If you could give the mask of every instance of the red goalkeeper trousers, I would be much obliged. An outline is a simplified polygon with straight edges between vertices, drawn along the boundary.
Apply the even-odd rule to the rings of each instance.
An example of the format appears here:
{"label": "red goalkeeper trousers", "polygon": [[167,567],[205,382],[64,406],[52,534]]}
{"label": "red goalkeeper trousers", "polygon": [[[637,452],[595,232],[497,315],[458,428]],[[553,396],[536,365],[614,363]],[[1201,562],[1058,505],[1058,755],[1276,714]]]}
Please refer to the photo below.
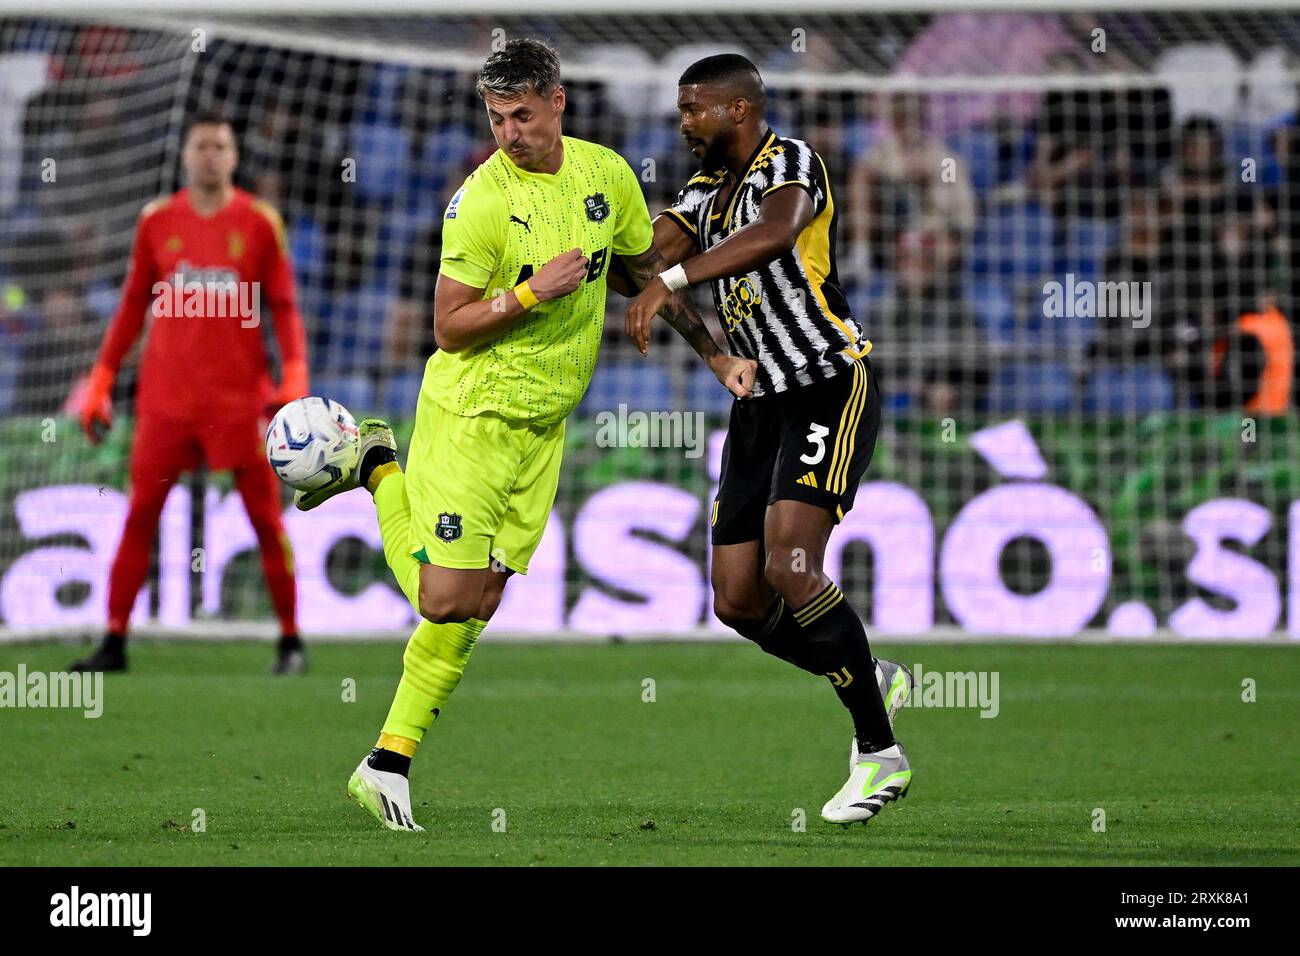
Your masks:
{"label": "red goalkeeper trousers", "polygon": [[138,418],[131,452],[129,505],[123,533],[111,568],[108,599],[108,630],[125,635],[136,598],[148,572],[150,554],[166,498],[181,473],[206,462],[210,470],[233,470],[235,482],[258,541],[262,567],[282,633],[296,633],[296,592],[292,553],[282,522],[280,484],[264,455],[263,439],[266,423],[257,419],[195,423],[173,421],[157,415],[143,414]]}

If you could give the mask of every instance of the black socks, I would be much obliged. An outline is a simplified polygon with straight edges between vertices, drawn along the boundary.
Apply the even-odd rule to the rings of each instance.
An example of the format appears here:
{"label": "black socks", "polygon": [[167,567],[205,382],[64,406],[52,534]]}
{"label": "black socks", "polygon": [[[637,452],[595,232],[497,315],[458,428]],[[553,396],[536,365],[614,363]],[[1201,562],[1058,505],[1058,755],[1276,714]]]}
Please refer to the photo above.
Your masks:
{"label": "black socks", "polygon": [[375,771],[396,773],[405,777],[409,775],[409,769],[412,758],[395,752],[379,748],[373,748],[367,760],[367,765]]}
{"label": "black socks", "polygon": [[830,679],[841,701],[851,713],[860,752],[867,753],[889,748],[895,742],[875,677],[875,663],[863,625],[836,585],[832,583],[803,607],[794,610],[792,616],[801,634],[808,659],[815,663],[818,672]]}
{"label": "black socks", "polygon": [[796,623],[783,598],[778,595],[771,607],[767,617],[762,623],[737,628],[738,633],[757,644],[763,651],[817,676],[824,676],[824,672],[809,650],[806,637]]}

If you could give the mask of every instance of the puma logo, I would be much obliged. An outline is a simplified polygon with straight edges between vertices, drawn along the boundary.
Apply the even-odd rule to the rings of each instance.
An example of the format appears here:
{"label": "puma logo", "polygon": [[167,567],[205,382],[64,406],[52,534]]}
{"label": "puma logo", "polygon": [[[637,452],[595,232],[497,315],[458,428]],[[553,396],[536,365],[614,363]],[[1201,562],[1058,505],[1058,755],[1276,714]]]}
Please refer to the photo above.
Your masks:
{"label": "puma logo", "polygon": [[[521,219],[511,213],[509,221],[518,223],[524,226],[525,230],[531,235],[531,231],[529,221]],[[532,218],[530,214],[529,220]]]}

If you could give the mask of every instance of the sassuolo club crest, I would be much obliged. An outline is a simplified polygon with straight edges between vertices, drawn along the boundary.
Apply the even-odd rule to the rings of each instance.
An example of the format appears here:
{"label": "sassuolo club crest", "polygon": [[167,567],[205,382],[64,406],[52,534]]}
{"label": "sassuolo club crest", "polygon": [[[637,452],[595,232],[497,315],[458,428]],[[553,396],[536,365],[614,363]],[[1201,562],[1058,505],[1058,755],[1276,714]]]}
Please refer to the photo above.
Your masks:
{"label": "sassuolo club crest", "polygon": [[599,222],[607,218],[610,212],[610,208],[608,203],[603,194],[599,192],[585,198],[585,204],[587,217],[594,222]]}
{"label": "sassuolo club crest", "polygon": [[460,538],[463,532],[461,516],[457,513],[442,512],[439,516],[436,533],[439,538],[446,542],[451,542]]}

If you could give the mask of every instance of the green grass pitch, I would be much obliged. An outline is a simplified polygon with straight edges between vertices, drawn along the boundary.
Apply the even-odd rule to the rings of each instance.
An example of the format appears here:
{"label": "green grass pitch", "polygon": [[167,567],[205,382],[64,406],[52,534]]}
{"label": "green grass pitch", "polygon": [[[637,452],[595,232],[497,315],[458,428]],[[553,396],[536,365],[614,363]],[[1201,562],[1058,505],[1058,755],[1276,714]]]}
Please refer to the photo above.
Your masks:
{"label": "green grass pitch", "polygon": [[[428,736],[413,768],[413,806],[425,834],[388,833],[344,797],[344,782],[376,736],[400,670],[400,643],[314,646],[310,677],[279,680],[266,675],[270,646],[256,643],[137,643],[130,673],[105,678],[105,714],[95,721],[68,710],[0,709],[0,865],[729,864],[959,865],[1300,864],[1295,794],[1300,791],[1300,652],[1288,646],[879,645],[877,654],[935,671],[998,671],[1001,713],[989,720],[973,709],[903,709],[895,725],[915,768],[912,793],[867,827],[824,825],[818,811],[846,777],[849,722],[828,685],[742,644],[498,644],[481,643],[458,693]],[[44,643],[0,645],[0,671],[62,669],[80,648]],[[1244,679],[1256,681],[1256,702],[1242,702]],[[190,829],[197,808],[207,817],[205,833]],[[356,702],[342,700],[347,678],[355,680]],[[1095,809],[1105,810],[1105,832],[1093,829]],[[654,702],[643,701],[646,678],[654,680]]]}

